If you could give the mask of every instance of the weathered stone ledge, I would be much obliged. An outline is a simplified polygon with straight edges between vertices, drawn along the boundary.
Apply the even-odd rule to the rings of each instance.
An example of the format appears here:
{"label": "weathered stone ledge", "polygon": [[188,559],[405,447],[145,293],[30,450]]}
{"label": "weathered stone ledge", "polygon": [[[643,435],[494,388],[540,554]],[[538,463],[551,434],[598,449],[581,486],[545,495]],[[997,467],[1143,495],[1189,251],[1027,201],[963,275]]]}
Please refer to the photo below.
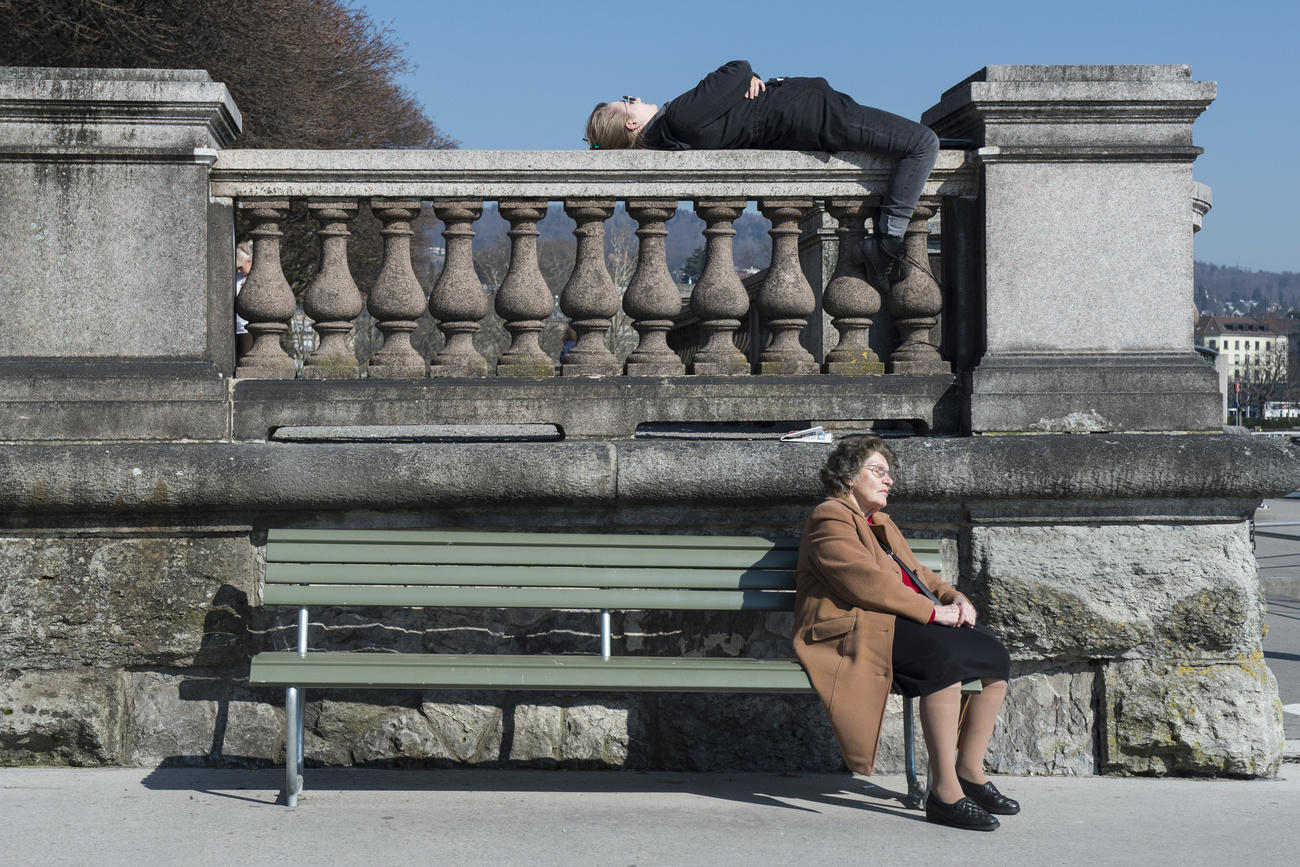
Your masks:
{"label": "weathered stone ledge", "polygon": [[[585,505],[812,502],[818,495],[816,475],[828,445],[769,441],[660,440],[607,442],[509,443],[138,443],[91,445],[12,445],[0,453],[0,512],[49,513],[160,513],[201,510],[401,509],[496,503],[561,502]],[[1208,435],[1093,435],[895,439],[902,470],[895,501],[914,504],[1001,501],[1127,501],[1176,499],[1250,502],[1300,487],[1300,448],[1273,438]]]}
{"label": "weathered stone ledge", "polygon": [[[888,184],[892,169],[888,159],[868,154],[779,151],[523,151],[411,150],[407,151],[227,149],[221,152],[211,174],[213,195],[229,197],[374,196],[433,198],[515,199],[533,197],[556,199],[580,197],[633,198],[823,198],[879,195]],[[967,151],[943,150],[923,192],[928,196],[973,195],[978,189],[975,160]]]}

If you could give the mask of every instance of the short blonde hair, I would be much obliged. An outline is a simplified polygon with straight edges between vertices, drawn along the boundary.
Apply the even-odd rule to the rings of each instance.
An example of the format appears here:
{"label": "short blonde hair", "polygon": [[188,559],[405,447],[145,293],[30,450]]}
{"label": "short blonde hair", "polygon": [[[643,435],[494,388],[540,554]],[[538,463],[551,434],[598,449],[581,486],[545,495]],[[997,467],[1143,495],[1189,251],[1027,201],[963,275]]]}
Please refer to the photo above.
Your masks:
{"label": "short blonde hair", "polygon": [[624,149],[641,147],[639,130],[629,130],[626,126],[626,116],[618,111],[611,103],[601,102],[596,105],[587,121],[585,139],[592,149]]}

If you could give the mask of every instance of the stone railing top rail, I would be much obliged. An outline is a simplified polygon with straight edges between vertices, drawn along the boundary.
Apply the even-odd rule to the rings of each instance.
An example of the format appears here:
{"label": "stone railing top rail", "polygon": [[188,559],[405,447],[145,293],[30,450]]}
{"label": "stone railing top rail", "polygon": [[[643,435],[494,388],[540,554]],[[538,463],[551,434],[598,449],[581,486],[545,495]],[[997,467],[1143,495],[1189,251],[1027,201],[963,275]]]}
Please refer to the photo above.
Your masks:
{"label": "stone railing top rail", "polygon": [[[893,161],[871,155],[749,150],[672,152],[646,151],[302,150],[254,150],[222,149],[211,171],[211,193],[222,197],[325,197],[374,196],[431,199],[601,198],[618,199],[646,197],[688,200],[703,198],[860,198],[880,195],[892,172]],[[978,172],[974,152],[943,150],[924,190],[926,196],[972,195],[976,192]]]}

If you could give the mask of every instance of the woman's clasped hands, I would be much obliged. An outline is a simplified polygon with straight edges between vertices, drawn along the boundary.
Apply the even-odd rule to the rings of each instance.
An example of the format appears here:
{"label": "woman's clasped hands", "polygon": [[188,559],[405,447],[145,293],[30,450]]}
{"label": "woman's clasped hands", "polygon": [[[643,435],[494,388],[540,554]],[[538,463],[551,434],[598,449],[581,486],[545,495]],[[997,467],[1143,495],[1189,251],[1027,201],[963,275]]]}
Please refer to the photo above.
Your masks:
{"label": "woman's clasped hands", "polygon": [[974,626],[976,621],[976,611],[973,605],[964,597],[960,597],[954,602],[949,604],[936,606],[933,621],[936,624],[955,627],[968,626]]}

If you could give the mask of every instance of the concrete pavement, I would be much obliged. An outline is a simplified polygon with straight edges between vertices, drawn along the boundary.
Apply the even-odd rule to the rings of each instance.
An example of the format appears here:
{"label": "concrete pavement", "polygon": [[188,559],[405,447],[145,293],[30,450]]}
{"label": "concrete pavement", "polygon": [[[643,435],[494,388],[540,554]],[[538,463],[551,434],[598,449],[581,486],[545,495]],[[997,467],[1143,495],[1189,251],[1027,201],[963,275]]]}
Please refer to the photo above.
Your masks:
{"label": "concrete pavement", "polygon": [[276,859],[329,864],[359,863],[585,865],[801,864],[857,860],[886,863],[956,861],[974,865],[1294,863],[1300,848],[1300,765],[1286,764],[1280,781],[1032,777],[997,779],[1004,792],[1021,800],[1024,810],[993,833],[963,832],[931,825],[889,797],[905,788],[901,777],[874,778],[874,786],[845,775],[712,775],[626,772],[309,770],[303,801],[294,810],[275,804],[282,772],[196,769],[0,769],[0,858],[11,865],[244,864]]}

